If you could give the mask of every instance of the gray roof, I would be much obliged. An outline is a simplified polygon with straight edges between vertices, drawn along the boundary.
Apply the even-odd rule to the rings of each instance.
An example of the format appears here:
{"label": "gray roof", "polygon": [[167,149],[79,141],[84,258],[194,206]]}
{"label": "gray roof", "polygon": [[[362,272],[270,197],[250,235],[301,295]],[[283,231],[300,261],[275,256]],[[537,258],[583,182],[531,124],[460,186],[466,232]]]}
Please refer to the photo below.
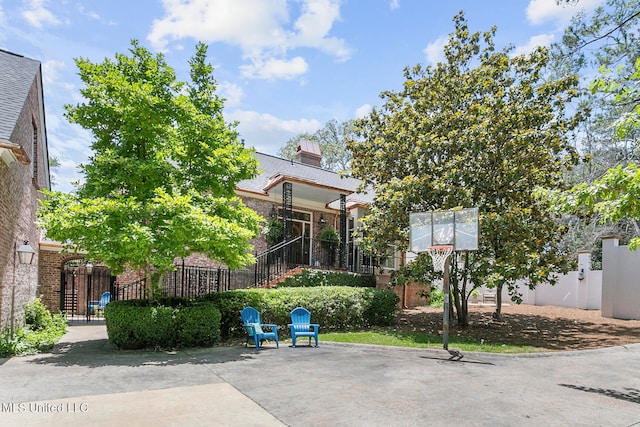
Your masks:
{"label": "gray roof", "polygon": [[28,95],[40,68],[40,62],[18,55],[6,51],[0,50],[0,140],[9,141]]}
{"label": "gray roof", "polygon": [[336,173],[313,166],[261,153],[254,153],[259,164],[260,174],[253,179],[241,181],[238,185],[239,189],[263,193],[273,178],[279,175],[291,178],[298,178],[307,182],[311,185],[325,186],[343,190],[347,193],[355,192],[360,181],[353,178],[343,177]]}
{"label": "gray roof", "polygon": [[276,157],[271,155],[260,153],[254,153],[259,165],[260,174],[253,179],[241,181],[237,186],[238,189],[268,195],[272,187],[277,192],[275,185],[284,181],[293,181],[300,185],[335,190],[336,194],[341,193],[348,195],[347,199],[353,202],[357,200],[366,203],[370,201],[370,197],[365,194],[355,194],[361,181],[357,179],[343,176],[337,173],[306,164]]}

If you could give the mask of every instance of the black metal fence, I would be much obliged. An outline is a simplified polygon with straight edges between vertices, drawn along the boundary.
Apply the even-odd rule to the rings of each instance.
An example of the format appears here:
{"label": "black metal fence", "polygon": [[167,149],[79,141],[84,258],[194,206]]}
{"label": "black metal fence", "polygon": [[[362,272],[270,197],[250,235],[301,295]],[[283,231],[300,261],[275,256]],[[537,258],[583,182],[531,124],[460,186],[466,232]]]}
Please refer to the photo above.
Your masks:
{"label": "black metal fence", "polygon": [[[267,251],[256,256],[256,264],[248,269],[230,271],[224,268],[210,268],[179,265],[174,272],[166,274],[163,278],[161,295],[167,297],[180,297],[193,298],[205,294],[267,285],[281,277],[290,270],[299,267],[340,270],[373,275],[375,266],[375,258],[365,255],[359,246],[351,242],[343,247],[339,245],[303,237],[298,238],[275,245]],[[140,299],[148,297],[147,279],[143,278],[132,283],[113,286],[112,300]]]}
{"label": "black metal fence", "polygon": [[[180,297],[191,298],[210,293],[220,292],[241,287],[250,287],[251,281],[244,281],[245,286],[241,285],[238,280],[232,280],[230,269],[186,266],[179,265],[174,272],[166,274],[163,278],[162,283],[161,296],[166,297]],[[134,282],[122,285],[116,285],[114,290],[115,300],[140,299],[148,297],[148,290],[146,277]]]}
{"label": "black metal fence", "polygon": [[304,267],[341,270],[365,274],[374,274],[375,258],[368,256],[354,241],[342,246],[333,242],[316,240],[304,237],[299,237],[289,242],[285,242],[275,245],[267,251],[256,256],[256,263],[254,267],[255,275],[254,282],[255,286],[263,286],[270,283],[290,270],[297,267]]}

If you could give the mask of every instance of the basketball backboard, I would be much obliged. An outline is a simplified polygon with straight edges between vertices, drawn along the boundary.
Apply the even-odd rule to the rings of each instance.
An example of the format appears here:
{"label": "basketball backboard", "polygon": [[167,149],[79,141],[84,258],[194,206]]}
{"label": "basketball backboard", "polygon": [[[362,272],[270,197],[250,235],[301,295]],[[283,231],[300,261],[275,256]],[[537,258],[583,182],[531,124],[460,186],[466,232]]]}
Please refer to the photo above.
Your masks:
{"label": "basketball backboard", "polygon": [[479,229],[478,214],[478,208],[463,209],[414,213],[410,213],[410,251],[417,253],[423,252],[432,246],[452,245],[456,251],[473,251],[478,249],[478,233]]}

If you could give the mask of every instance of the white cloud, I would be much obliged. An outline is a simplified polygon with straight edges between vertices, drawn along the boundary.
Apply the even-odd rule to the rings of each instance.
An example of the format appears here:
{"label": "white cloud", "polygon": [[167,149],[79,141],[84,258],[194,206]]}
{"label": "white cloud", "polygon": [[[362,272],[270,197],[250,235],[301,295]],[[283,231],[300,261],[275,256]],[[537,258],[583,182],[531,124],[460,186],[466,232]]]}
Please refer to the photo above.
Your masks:
{"label": "white cloud", "polygon": [[393,10],[398,9],[400,7],[399,2],[399,0],[391,0],[390,5],[390,9]]}
{"label": "white cloud", "polygon": [[553,43],[555,36],[552,34],[542,34],[531,37],[526,45],[519,46],[515,49],[513,54],[516,56],[519,55],[531,53],[536,47],[541,46],[549,46]]}
{"label": "white cloud", "polygon": [[293,47],[313,47],[332,55],[341,61],[349,59],[351,52],[346,46],[344,40],[333,37],[327,37],[335,21],[339,20],[340,16],[340,8],[339,1],[333,0],[306,0],[303,5],[301,15],[295,23],[294,27],[298,32],[287,41],[287,45]]}
{"label": "white cloud", "polygon": [[43,24],[49,24],[56,25],[60,24],[60,20],[53,15],[54,14],[45,8],[46,0],[23,0],[24,7],[22,13],[23,18],[32,26],[39,29],[43,28]]}
{"label": "white cloud", "polygon": [[236,107],[241,105],[242,99],[244,97],[244,93],[241,87],[236,84],[228,82],[222,82],[218,84],[219,93],[221,97],[226,99],[225,103],[225,107]]}
{"label": "white cloud", "polygon": [[448,37],[442,36],[444,37],[440,37],[433,42],[428,45],[423,51],[425,53],[428,63],[433,65],[444,60],[444,47],[448,41]]}
{"label": "white cloud", "polygon": [[[251,63],[243,67],[243,73],[247,76],[258,78],[293,78],[309,70],[306,61],[299,55],[292,59],[287,59],[287,52],[299,48],[314,48],[330,55],[341,61],[349,59],[351,52],[343,40],[329,35],[333,25],[340,17],[340,0],[163,0],[165,15],[162,19],[154,20],[147,38],[154,48],[161,50],[166,49],[170,41],[192,38],[208,43],[221,42],[241,47],[244,59]],[[291,25],[290,11],[299,6],[300,14]]]}
{"label": "white cloud", "polygon": [[289,60],[270,58],[266,60],[257,59],[250,65],[244,65],[240,67],[241,71],[243,77],[271,80],[276,79],[285,79],[289,80],[300,76],[308,71],[308,63],[301,57],[296,57]]}
{"label": "white cloud", "polygon": [[246,50],[284,43],[285,36],[281,26],[288,21],[287,0],[193,0],[189,1],[177,0],[162,0],[166,15],[161,19],[153,21],[152,28],[147,38],[155,48],[165,48],[169,40],[178,40],[183,38],[190,37],[207,42],[223,42],[240,46]]}
{"label": "white cloud", "polygon": [[575,14],[582,10],[591,10],[603,3],[606,0],[581,0],[575,4],[558,5],[555,0],[531,0],[526,11],[529,22],[536,25],[548,22],[555,22],[561,26],[565,26]]}
{"label": "white cloud", "polygon": [[77,5],[78,11],[80,14],[88,17],[95,20],[99,20],[101,19],[98,13],[94,12],[95,11],[86,10],[82,4],[78,4],[80,5]]}
{"label": "white cloud", "polygon": [[237,130],[245,141],[246,145],[255,147],[257,151],[270,154],[275,154],[288,140],[297,135],[303,133],[313,133],[322,127],[322,123],[315,119],[307,119],[287,120],[278,118],[270,114],[264,114],[252,111],[236,110],[225,114],[225,119],[229,121],[238,121],[239,123]]}
{"label": "white cloud", "polygon": [[357,108],[355,112],[355,117],[358,118],[362,118],[369,114],[372,110],[372,106],[369,104],[363,104],[363,105]]}
{"label": "white cloud", "polygon": [[64,61],[51,60],[47,60],[42,63],[43,72],[42,70],[43,82],[47,85],[51,85],[55,83],[60,81],[61,77],[60,70],[64,69],[65,65]]}
{"label": "white cloud", "polygon": [[47,112],[47,130],[48,146],[50,155],[58,158],[61,164],[55,173],[55,179],[57,183],[56,190],[67,192],[71,192],[76,189],[70,183],[84,180],[83,176],[78,168],[80,163],[87,163],[88,158],[91,154],[90,144],[93,139],[92,133],[77,125],[68,123],[65,118],[60,115]]}

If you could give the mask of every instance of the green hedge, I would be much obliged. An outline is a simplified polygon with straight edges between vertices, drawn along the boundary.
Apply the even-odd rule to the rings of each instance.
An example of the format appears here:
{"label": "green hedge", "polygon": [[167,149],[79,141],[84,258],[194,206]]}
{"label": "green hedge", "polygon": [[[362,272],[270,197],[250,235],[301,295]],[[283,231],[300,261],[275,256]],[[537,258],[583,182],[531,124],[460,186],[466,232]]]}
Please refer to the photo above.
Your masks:
{"label": "green hedge", "polygon": [[164,349],[191,347],[204,347],[211,346],[219,341],[221,313],[214,303],[203,301],[191,301],[181,298],[165,299],[152,304],[147,300],[112,301],[105,309],[105,317],[108,337],[118,348],[125,349],[159,348]]}
{"label": "green hedge", "polygon": [[375,276],[371,275],[366,275],[347,272],[306,269],[291,277],[287,277],[284,281],[279,283],[277,287],[303,287],[326,286],[338,286],[363,287],[376,288]]}
{"label": "green hedge", "polygon": [[285,288],[238,290],[206,295],[204,299],[214,302],[220,309],[222,315],[221,326],[221,337],[226,338],[244,333],[239,316],[240,311],[247,306],[252,306],[261,312],[262,323],[275,323],[285,335],[289,334],[286,326],[290,321],[290,312],[299,305],[311,311],[311,322],[321,324],[321,331],[361,329],[372,326],[386,326],[391,324],[394,318],[399,298],[394,292],[387,290],[338,286],[324,286],[312,288]]}
{"label": "green hedge", "polygon": [[238,290],[209,294],[192,301],[180,298],[163,299],[152,305],[146,300],[112,301],[104,311],[109,339],[120,349],[160,348],[165,349],[204,346],[211,346],[220,340],[244,335],[239,314],[244,307],[251,306],[260,311],[262,322],[278,324],[281,335],[288,336],[287,325],[290,321],[290,312],[297,307],[304,307],[310,311],[312,322],[321,324],[321,331],[362,329],[373,326],[387,326],[393,322],[399,298],[393,291],[380,289],[338,286],[323,286],[308,288],[287,288]]}

